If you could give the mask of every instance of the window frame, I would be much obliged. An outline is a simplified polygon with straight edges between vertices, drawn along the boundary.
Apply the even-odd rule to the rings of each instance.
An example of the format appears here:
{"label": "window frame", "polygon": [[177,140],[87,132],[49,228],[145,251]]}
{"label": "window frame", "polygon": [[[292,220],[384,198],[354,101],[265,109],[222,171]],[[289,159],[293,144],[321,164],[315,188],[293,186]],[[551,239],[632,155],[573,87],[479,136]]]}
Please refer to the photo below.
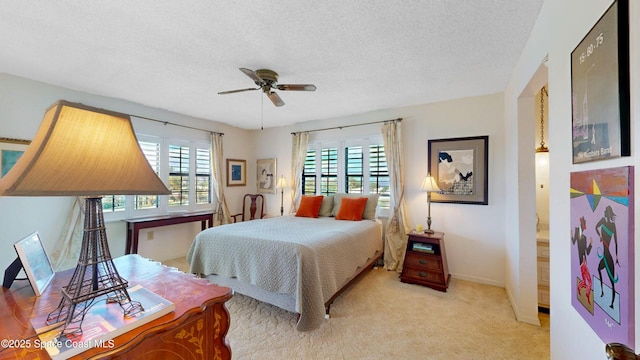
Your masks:
{"label": "window frame", "polygon": [[[363,138],[359,138],[342,140],[322,140],[310,141],[307,146],[307,151],[312,150],[316,150],[316,174],[315,179],[316,183],[316,187],[314,195],[321,195],[321,157],[322,149],[331,148],[338,148],[338,177],[337,175],[338,186],[337,193],[346,193],[346,148],[353,146],[362,146],[363,166],[362,182],[363,188],[363,195],[371,194],[369,187],[370,182],[369,171],[370,164],[369,145],[384,145],[382,135]],[[388,217],[392,210],[378,207],[377,210],[377,217]],[[304,194],[304,187],[299,190]]]}
{"label": "window frame", "polygon": [[160,171],[158,175],[165,185],[168,187],[169,181],[169,145],[185,146],[189,148],[189,205],[171,206],[168,205],[169,195],[159,195],[159,203],[157,208],[135,209],[135,195],[125,195],[125,209],[122,211],[104,212],[104,216],[105,222],[119,221],[127,218],[140,217],[170,214],[176,212],[189,212],[215,209],[215,205],[217,201],[212,184],[213,180],[211,175],[209,178],[209,196],[210,202],[205,204],[197,204],[196,197],[196,185],[197,181],[196,166],[197,157],[196,155],[197,149],[203,149],[209,151],[209,158],[211,162],[211,144],[203,141],[181,139],[141,134],[136,134],[138,141],[159,143],[160,149]]}

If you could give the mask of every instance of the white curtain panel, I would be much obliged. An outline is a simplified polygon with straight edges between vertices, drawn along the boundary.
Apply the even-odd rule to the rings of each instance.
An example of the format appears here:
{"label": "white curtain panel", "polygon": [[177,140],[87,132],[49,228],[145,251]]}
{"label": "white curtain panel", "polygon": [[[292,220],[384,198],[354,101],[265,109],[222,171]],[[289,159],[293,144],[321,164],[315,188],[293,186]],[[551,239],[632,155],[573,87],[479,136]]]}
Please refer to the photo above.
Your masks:
{"label": "white curtain panel", "polygon": [[50,259],[54,272],[76,267],[81,248],[84,231],[84,207],[85,199],[81,197],[76,196],[64,227],[61,235],[56,242],[53,253],[51,254]]}
{"label": "white curtain panel", "polygon": [[292,214],[297,211],[297,205],[301,197],[302,189],[302,174],[306,157],[309,135],[308,131],[303,133],[294,133],[292,140],[292,157],[291,178],[290,182],[291,186],[291,202],[290,213]]}
{"label": "white curtain panel", "polygon": [[231,219],[229,215],[229,211],[224,193],[223,172],[223,134],[219,133],[211,133],[211,156],[212,182],[213,190],[216,195],[218,202],[217,212],[216,217],[219,225],[226,224],[231,222]]}
{"label": "white curtain panel", "polygon": [[407,234],[410,230],[407,225],[408,214],[404,199],[404,172],[401,164],[403,164],[401,138],[401,121],[390,121],[383,124],[382,129],[385,153],[390,179],[390,191],[391,207],[392,211],[387,221],[385,230],[384,269],[401,272],[408,237]]}

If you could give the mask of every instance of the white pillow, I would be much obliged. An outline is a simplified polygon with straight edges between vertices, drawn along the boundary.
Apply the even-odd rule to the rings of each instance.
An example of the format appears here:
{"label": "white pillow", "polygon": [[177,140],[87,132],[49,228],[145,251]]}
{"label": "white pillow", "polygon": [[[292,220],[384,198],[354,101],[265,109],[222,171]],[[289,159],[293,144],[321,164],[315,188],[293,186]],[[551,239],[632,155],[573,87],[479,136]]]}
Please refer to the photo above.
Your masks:
{"label": "white pillow", "polygon": [[367,194],[369,195],[361,194],[354,194],[336,193],[333,197],[333,209],[331,215],[335,217],[340,209],[341,199],[344,197],[356,198],[365,197],[367,198],[367,202],[363,214],[363,219],[376,219],[376,210],[379,197],[379,194]]}
{"label": "white pillow", "polygon": [[319,216],[322,217],[328,217],[332,216],[332,211],[334,204],[334,196],[325,196],[323,199],[321,207],[319,211]]}

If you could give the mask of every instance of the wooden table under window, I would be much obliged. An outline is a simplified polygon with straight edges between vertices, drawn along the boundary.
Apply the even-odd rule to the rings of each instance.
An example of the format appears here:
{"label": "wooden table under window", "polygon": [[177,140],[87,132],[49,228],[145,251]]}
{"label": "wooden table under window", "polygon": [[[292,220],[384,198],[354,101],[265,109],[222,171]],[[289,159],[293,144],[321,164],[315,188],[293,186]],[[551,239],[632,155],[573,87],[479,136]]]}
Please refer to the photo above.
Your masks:
{"label": "wooden table under window", "polygon": [[200,221],[202,230],[213,226],[213,216],[216,212],[208,209],[208,211],[185,213],[179,213],[146,217],[134,218],[124,220],[127,224],[127,235],[125,249],[125,254],[137,254],[138,250],[139,236],[139,231],[142,229],[158,227],[193,222]]}
{"label": "wooden table under window", "polygon": [[[119,274],[129,281],[129,286],[139,284],[174,303],[176,307],[175,311],[161,317],[114,338],[114,346],[89,349],[70,359],[134,359],[139,360],[172,359],[231,359],[231,350],[226,337],[230,323],[230,318],[225,303],[233,296],[233,290],[208,283],[205,279],[201,279],[136,255],[126,255],[113,260]],[[68,283],[74,269],[58,273],[40,297],[36,297],[28,281],[16,281],[10,289],[2,288],[0,299],[0,339],[14,341],[21,340],[34,344],[36,334],[30,323],[30,318],[46,309],[56,308],[62,296],[60,288]],[[45,349],[24,346],[16,348],[0,348],[0,359],[50,359]]]}

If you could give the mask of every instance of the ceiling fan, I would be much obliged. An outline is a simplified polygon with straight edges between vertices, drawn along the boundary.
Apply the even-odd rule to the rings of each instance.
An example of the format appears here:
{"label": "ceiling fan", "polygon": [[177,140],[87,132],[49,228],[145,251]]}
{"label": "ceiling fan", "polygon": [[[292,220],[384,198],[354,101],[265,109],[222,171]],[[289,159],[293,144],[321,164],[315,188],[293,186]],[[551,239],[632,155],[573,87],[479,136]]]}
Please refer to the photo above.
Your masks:
{"label": "ceiling fan", "polygon": [[256,88],[248,88],[218,92],[219,95],[229,94],[234,93],[247,91],[262,90],[269,98],[275,106],[279,107],[284,105],[284,103],[277,93],[273,91],[275,89],[283,91],[316,91],[316,86],[312,84],[278,84],[278,74],[274,71],[266,69],[260,69],[255,71],[245,68],[239,68],[243,73],[253,80],[258,87]]}

